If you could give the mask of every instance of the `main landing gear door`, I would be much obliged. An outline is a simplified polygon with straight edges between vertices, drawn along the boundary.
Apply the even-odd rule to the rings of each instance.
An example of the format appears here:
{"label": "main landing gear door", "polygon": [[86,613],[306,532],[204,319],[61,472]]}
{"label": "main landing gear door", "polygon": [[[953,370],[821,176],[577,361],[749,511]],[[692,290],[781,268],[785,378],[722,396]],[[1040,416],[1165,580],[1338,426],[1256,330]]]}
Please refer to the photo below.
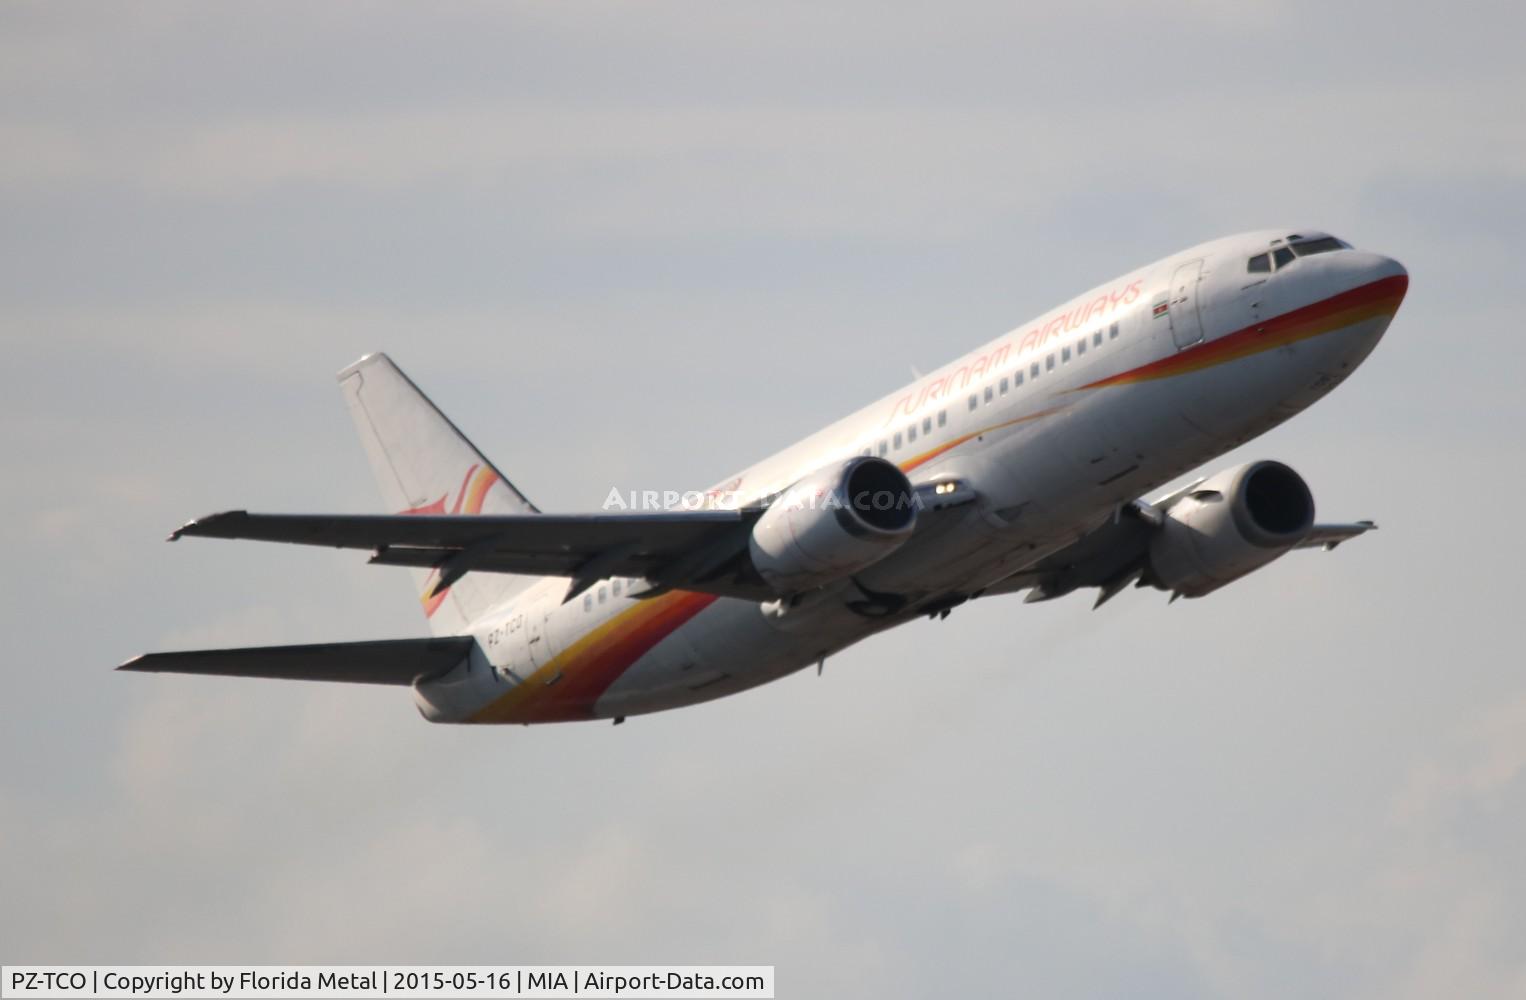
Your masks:
{"label": "main landing gear door", "polygon": [[1198,304],[1198,287],[1202,274],[1203,260],[1199,259],[1180,265],[1174,273],[1170,290],[1168,315],[1174,341],[1179,350],[1195,345],[1204,339]]}

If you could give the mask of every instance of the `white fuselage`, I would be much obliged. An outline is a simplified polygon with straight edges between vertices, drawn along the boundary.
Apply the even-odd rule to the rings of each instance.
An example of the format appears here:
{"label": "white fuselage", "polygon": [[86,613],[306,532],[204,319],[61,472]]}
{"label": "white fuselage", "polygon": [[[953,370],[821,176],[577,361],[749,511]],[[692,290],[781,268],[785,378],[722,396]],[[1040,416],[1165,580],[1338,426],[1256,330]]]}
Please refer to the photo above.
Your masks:
{"label": "white fuselage", "polygon": [[[566,579],[542,579],[472,627],[485,663],[418,686],[417,699],[426,716],[441,721],[528,722],[619,717],[688,705],[748,688],[793,672],[878,631],[979,593],[1087,533],[1129,502],[1282,422],[1333,389],[1365,358],[1385,331],[1407,282],[1402,267],[1384,256],[1348,249],[1299,258],[1271,271],[1249,271],[1248,260],[1273,248],[1287,232],[1258,232],[1202,244],[1107,282],[731,477],[711,490],[720,505],[743,505],[771,496],[820,468],[868,453],[898,464],[914,484],[956,478],[979,495],[929,539],[920,537],[862,573],[785,606],[685,592],[633,600],[632,581],[607,580],[565,605]],[[895,614],[868,617],[848,605],[865,591],[898,596]]]}

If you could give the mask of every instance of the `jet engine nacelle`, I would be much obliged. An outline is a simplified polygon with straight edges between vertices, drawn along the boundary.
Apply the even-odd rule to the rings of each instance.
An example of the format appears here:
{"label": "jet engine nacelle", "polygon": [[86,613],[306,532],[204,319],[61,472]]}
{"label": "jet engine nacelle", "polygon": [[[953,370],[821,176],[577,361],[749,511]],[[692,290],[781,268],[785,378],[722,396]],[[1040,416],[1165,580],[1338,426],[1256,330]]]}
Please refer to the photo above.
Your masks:
{"label": "jet engine nacelle", "polygon": [[1279,462],[1261,461],[1218,472],[1171,506],[1149,546],[1149,580],[1158,587],[1189,597],[1200,597],[1267,564],[1287,552],[1305,538],[1314,522],[1314,502],[1307,484],[1293,469]]}
{"label": "jet engine nacelle", "polygon": [[760,576],[779,594],[791,594],[818,587],[856,572],[888,556],[913,534],[919,506],[909,480],[895,465],[881,458],[862,456],[819,470],[797,482],[777,498],[754,525],[749,544],[751,559]]}

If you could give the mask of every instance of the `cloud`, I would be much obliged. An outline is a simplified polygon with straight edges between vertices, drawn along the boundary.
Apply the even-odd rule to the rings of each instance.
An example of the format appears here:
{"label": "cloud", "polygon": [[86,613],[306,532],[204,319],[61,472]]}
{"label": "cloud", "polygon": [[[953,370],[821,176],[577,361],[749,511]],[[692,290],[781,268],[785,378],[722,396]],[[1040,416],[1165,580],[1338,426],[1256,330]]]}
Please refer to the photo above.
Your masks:
{"label": "cloud", "polygon": [[1469,808],[1495,809],[1510,802],[1526,781],[1526,697],[1488,709],[1459,733],[1453,734],[1449,759],[1431,761],[1417,767],[1396,805],[1398,819],[1412,822],[1422,818],[1444,816]]}
{"label": "cloud", "polygon": [[[969,108],[926,106],[686,106],[614,108],[540,101],[214,119],[148,135],[113,124],[88,129],[0,119],[0,138],[14,153],[0,170],[0,184],[16,191],[127,183],[138,196],[220,202],[331,191],[378,200],[449,185],[493,204],[506,197],[533,207],[532,191],[555,199],[555,226],[565,239],[664,239],[707,233],[958,239],[1003,220],[1041,210],[1056,197],[1103,188],[1144,190],[1185,181],[1222,203],[1242,202],[1249,191],[1280,211],[1293,206],[1291,173],[1317,167],[1332,198],[1351,200],[1372,183],[1452,174],[1514,176],[1526,169],[1526,145],[1502,104],[1470,101],[1468,88],[1352,82],[1333,94],[1288,92],[1246,114],[1242,95],[1211,90],[1177,97],[1174,118],[1162,120],[1146,99],[1124,95],[1108,110],[1076,116],[1035,103]],[[1177,123],[1213,122],[1214,142],[1201,142]],[[1424,143],[1410,141],[1415,121],[1427,123]]]}

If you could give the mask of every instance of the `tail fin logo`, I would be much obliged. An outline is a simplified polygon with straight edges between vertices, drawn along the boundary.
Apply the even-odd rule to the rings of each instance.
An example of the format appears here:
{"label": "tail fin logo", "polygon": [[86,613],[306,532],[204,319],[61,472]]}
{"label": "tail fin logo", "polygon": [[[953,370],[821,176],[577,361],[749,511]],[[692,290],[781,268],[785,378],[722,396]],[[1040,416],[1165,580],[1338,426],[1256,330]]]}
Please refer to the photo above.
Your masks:
{"label": "tail fin logo", "polygon": [[[456,494],[454,503],[447,512],[446,503],[449,496],[448,492],[432,503],[404,510],[401,514],[432,515],[458,514],[475,515],[480,514],[486,495],[500,477],[492,468],[473,464],[467,471]],[[438,575],[438,570],[434,570],[427,581],[420,599],[427,617],[432,617],[449,592],[449,587],[432,594],[434,581]]]}

